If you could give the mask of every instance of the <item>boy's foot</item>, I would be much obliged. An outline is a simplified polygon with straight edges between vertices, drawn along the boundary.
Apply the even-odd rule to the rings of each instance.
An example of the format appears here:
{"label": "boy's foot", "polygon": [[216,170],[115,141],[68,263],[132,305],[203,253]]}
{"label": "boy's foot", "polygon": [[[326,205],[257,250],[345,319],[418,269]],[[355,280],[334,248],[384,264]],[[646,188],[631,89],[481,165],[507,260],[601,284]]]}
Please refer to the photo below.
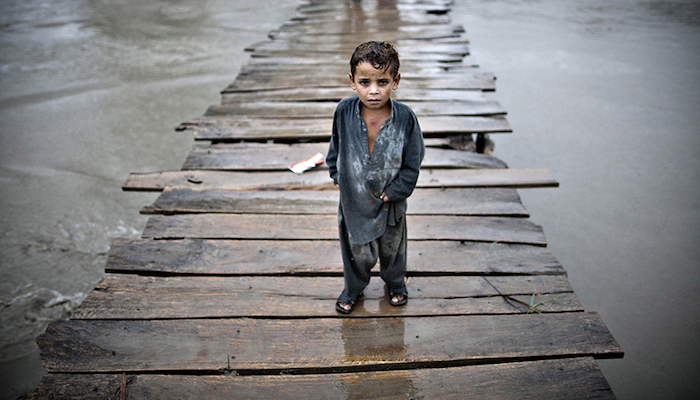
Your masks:
{"label": "boy's foot", "polygon": [[354,298],[348,295],[343,292],[339,297],[337,301],[335,306],[337,311],[342,312],[340,313],[348,314],[352,312],[357,301],[363,294],[361,293]]}
{"label": "boy's foot", "polygon": [[405,287],[397,289],[390,289],[388,299],[389,297],[389,303],[393,306],[399,306],[403,305],[407,303],[408,297],[407,291]]}

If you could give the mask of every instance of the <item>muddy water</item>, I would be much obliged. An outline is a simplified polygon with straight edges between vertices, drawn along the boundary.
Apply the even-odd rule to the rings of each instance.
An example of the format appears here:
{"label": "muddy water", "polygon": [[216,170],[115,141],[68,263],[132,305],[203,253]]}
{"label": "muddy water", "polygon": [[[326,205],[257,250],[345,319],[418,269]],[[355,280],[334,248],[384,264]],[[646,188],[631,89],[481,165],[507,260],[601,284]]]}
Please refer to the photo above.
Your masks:
{"label": "muddy water", "polygon": [[[700,119],[698,7],[691,1],[559,1],[456,1],[452,19],[465,26],[473,47],[470,61],[498,75],[498,92],[493,95],[507,108],[514,135],[494,137],[497,155],[514,167],[546,167],[561,181],[561,188],[520,191],[534,221],[543,225],[552,250],[568,271],[570,280],[587,310],[599,312],[627,353],[624,359],[598,362],[620,399],[687,398],[699,388],[697,313],[700,206],[699,179]],[[137,237],[146,222],[136,211],[154,200],[155,194],[122,193],[119,186],[129,172],[178,169],[192,145],[191,135],[173,132],[172,127],[219,101],[218,91],[231,81],[248,56],[242,50],[291,17],[297,1],[18,0],[0,2],[0,311],[1,399],[11,398],[35,386],[43,373],[33,339],[49,322],[68,314],[100,279],[111,237]]]}
{"label": "muddy water", "polygon": [[465,26],[472,50],[472,60],[498,76],[496,97],[508,111],[514,135],[494,137],[496,154],[515,168],[548,167],[562,185],[556,189],[520,190],[521,196],[534,221],[543,225],[552,251],[568,271],[569,278],[586,311],[598,311],[627,354],[622,360],[602,360],[598,363],[619,399],[694,399],[700,388],[700,346],[698,300],[700,289],[700,67],[700,1],[608,1],[458,1],[452,17]]}
{"label": "muddy water", "polygon": [[154,194],[121,193],[120,186],[129,172],[144,172],[179,168],[192,144],[192,135],[174,132],[173,127],[187,119],[201,115],[208,105],[220,102],[218,91],[231,82],[248,58],[243,47],[259,41],[293,15],[297,0],[267,1],[264,8],[259,1],[193,0],[184,1],[130,0],[3,0],[0,4],[0,297],[0,374],[0,399],[12,398],[36,386],[43,372],[33,338],[51,321],[69,314],[101,278],[111,237],[137,237],[147,221],[137,211],[154,200]]}

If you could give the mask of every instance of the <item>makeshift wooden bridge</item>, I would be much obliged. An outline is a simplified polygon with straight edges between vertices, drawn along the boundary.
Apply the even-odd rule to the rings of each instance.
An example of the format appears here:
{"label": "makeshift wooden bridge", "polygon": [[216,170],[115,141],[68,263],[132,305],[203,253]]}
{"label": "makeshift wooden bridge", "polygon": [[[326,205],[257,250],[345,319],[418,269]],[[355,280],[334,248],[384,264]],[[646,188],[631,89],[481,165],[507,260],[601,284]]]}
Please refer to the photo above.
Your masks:
{"label": "makeshift wooden bridge", "polygon": [[[548,251],[542,228],[530,221],[516,189],[558,186],[547,170],[513,170],[485,151],[486,135],[512,132],[502,107],[482,94],[495,89],[495,77],[463,61],[469,50],[461,27],[450,24],[448,2],[437,0],[351,1],[311,0],[298,8],[298,16],[270,34],[270,39],[249,48],[253,55],[234,82],[222,91],[222,104],[210,107],[202,117],[177,127],[207,143],[195,146],[179,171],[129,175],[123,190],[163,191],[154,203],[141,211],[151,215],[141,239],[113,239],[104,277],[69,320],[55,322],[37,339],[47,374],[36,391],[26,398],[240,399],[609,399],[615,397],[594,359],[620,357],[624,354],[597,313],[584,311],[557,259]],[[352,315],[337,314],[333,303],[344,287],[336,221],[338,195],[323,165],[299,175],[289,172],[288,165],[327,150],[333,111],[338,100],[350,95],[347,60],[357,44],[372,39],[394,41],[402,56],[402,78],[394,97],[414,108],[426,136],[427,151],[417,188],[409,202],[409,303],[403,307],[390,307],[382,281],[375,276]],[[474,136],[478,152],[469,151]]]}

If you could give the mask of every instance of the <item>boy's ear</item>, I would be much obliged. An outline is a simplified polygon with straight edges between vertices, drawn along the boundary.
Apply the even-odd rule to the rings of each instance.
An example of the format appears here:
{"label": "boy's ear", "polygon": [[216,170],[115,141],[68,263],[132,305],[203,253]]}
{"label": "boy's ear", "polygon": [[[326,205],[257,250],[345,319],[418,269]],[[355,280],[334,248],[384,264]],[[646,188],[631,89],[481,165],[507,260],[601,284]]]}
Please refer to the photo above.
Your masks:
{"label": "boy's ear", "polygon": [[356,90],[355,84],[354,80],[353,75],[352,73],[349,73],[349,78],[351,82],[351,86],[352,90]]}
{"label": "boy's ear", "polygon": [[392,90],[396,90],[398,87],[401,76],[400,72],[399,74],[398,72],[394,79],[393,86]]}

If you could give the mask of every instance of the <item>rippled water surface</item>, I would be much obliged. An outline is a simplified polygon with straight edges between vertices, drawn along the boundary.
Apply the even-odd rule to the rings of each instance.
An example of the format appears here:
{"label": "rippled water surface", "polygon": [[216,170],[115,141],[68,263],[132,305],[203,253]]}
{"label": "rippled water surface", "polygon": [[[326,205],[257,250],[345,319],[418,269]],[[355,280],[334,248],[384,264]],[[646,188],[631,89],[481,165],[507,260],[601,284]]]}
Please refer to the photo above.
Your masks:
{"label": "rippled water surface", "polygon": [[[625,359],[598,362],[616,393],[622,399],[687,398],[698,391],[700,341],[697,312],[700,228],[700,88],[700,11],[696,1],[655,1],[455,0],[453,20],[464,25],[472,45],[471,62],[498,76],[496,98],[507,108],[514,135],[494,136],[495,154],[516,168],[544,167],[552,170],[561,188],[520,191],[534,221],[543,225],[553,252],[569,272],[569,277],[586,310],[599,312],[626,352]],[[34,339],[50,321],[67,316],[101,278],[111,237],[138,237],[147,220],[137,210],[155,200],[155,194],[123,193],[119,187],[129,173],[179,169],[193,143],[191,135],[172,131],[179,122],[201,115],[208,105],[220,102],[218,91],[231,82],[248,57],[242,48],[265,38],[265,34],[293,16],[297,1],[151,0],[6,0],[0,2],[0,302],[0,350],[2,399],[11,398],[35,387],[43,373]]]}

